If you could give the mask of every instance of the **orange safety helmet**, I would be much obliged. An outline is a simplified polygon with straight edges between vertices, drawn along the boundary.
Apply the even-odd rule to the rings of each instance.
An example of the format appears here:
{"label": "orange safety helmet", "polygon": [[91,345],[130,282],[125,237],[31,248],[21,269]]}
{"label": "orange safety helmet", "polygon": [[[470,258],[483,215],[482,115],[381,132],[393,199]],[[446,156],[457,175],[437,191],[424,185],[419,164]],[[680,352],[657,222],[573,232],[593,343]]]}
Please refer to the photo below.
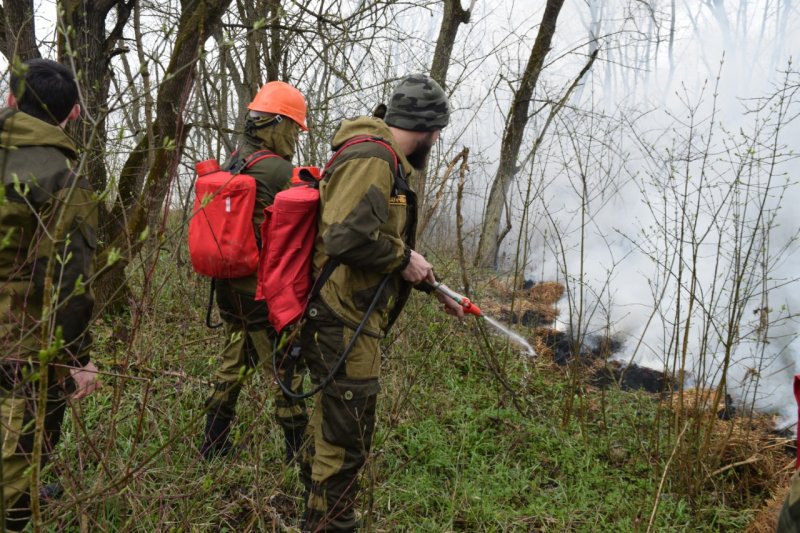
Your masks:
{"label": "orange safety helmet", "polygon": [[263,85],[252,101],[248,106],[248,109],[261,112],[286,116],[296,122],[303,131],[308,131],[306,120],[307,107],[305,99],[298,89],[287,83],[279,81],[272,81]]}

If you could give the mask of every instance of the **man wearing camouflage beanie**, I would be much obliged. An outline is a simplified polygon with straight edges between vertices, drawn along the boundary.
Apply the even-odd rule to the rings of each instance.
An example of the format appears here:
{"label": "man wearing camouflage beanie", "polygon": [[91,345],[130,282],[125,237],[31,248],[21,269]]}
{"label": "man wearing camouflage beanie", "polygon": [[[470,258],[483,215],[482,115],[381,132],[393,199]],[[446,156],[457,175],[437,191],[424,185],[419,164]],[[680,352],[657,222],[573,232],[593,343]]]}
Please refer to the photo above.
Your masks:
{"label": "man wearing camouflage beanie", "polygon": [[[430,150],[449,121],[450,110],[447,98],[441,87],[427,75],[410,75],[399,81],[389,103],[373,116],[344,121],[334,136],[332,146],[337,152],[328,165],[321,186],[321,212],[314,261],[315,273],[329,271],[329,276],[316,297],[310,301],[300,338],[301,352],[315,385],[321,384],[333,372],[330,381],[315,398],[315,407],[306,433],[308,440],[302,460],[301,476],[306,487],[306,509],[302,525],[303,531],[354,531],[357,526],[354,510],[358,473],[368,456],[375,425],[376,402],[379,386],[380,356],[379,339],[386,334],[404,306],[412,287],[423,282],[435,283],[431,264],[414,250],[417,215],[416,195],[408,185],[426,164]],[[436,292],[447,313],[463,318],[463,308]],[[336,370],[336,363],[344,356],[343,363]]]}

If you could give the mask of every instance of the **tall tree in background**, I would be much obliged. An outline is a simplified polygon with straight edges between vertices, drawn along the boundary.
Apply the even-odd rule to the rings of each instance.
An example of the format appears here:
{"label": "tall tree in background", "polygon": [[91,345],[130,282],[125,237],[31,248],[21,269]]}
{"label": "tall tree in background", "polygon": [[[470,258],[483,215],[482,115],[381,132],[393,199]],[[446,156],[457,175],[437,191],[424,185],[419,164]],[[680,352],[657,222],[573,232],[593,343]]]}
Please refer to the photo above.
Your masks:
{"label": "tall tree in background", "polygon": [[[108,184],[106,161],[107,120],[109,105],[109,92],[112,75],[110,64],[113,56],[127,51],[118,45],[122,42],[123,31],[131,15],[135,0],[62,0],[59,4],[61,14],[58,31],[58,54],[60,62],[73,65],[81,91],[84,120],[78,136],[84,158],[85,173],[96,191],[104,191]],[[107,216],[100,221],[100,236],[103,241],[109,236]],[[113,25],[110,31],[106,30],[112,10],[115,14]]]}
{"label": "tall tree in background", "polygon": [[475,264],[482,266],[496,266],[498,252],[500,244],[510,228],[501,234],[500,222],[508,201],[508,191],[517,171],[517,162],[525,128],[529,119],[529,110],[535,86],[543,69],[545,58],[551,47],[551,42],[556,30],[555,26],[565,0],[548,0],[532,51],[518,88],[514,96],[504,130],[498,168],[492,183],[484,217]]}
{"label": "tall tree in background", "polygon": [[[219,51],[219,72],[209,72],[199,81],[204,91],[218,91],[217,106],[218,128],[226,128],[232,126],[233,132],[227,134],[219,130],[211,133],[224,139],[225,149],[230,152],[234,149],[237,142],[236,133],[243,130],[248,111],[247,106],[262,84],[267,81],[274,81],[280,79],[277,71],[271,67],[274,63],[272,50],[281,47],[280,18],[282,13],[281,0],[257,0],[252,2],[236,2],[238,16],[243,27],[253,28],[246,33],[244,50],[237,47],[226,32],[228,28],[220,28],[215,36]],[[235,90],[236,109],[229,109],[229,101],[228,94],[229,86]],[[232,25],[233,33],[241,30],[237,25]],[[266,68],[262,69],[262,57],[266,63]],[[228,81],[225,83],[217,83],[220,78]],[[269,38],[263,29],[268,28]]]}
{"label": "tall tree in background", "polygon": [[[119,200],[115,203],[110,216],[115,231],[100,261],[101,266],[106,263],[110,253],[121,254],[104,283],[108,289],[124,286],[125,277],[124,268],[142,244],[139,237],[160,213],[183,152],[186,133],[184,115],[196,76],[198,59],[203,48],[203,44],[217,29],[230,1],[208,2],[201,0],[182,0],[180,17],[176,37],[164,78],[158,89],[155,104],[156,112],[151,125],[152,135],[143,137],[125,161],[119,180]],[[140,190],[136,185],[140,183],[144,184]]]}
{"label": "tall tree in background", "polygon": [[7,0],[0,7],[0,48],[4,56],[10,61],[15,55],[23,61],[41,57],[36,41],[33,12],[33,0]]}
{"label": "tall tree in background", "polygon": [[[462,0],[443,0],[443,16],[430,69],[430,76],[442,86],[448,94],[452,94],[447,89],[446,79],[451,60],[452,53],[460,24],[468,24],[476,0],[471,0],[469,8],[465,10],[462,6]],[[417,173],[417,182],[411,184],[424,206],[426,198],[427,168],[426,172]]]}
{"label": "tall tree in background", "polygon": [[460,25],[469,23],[471,12],[476,0],[471,0],[469,8],[465,10],[462,6],[462,0],[443,0],[444,10],[443,16],[430,69],[430,76],[444,88],[446,88],[446,79],[452,52]]}

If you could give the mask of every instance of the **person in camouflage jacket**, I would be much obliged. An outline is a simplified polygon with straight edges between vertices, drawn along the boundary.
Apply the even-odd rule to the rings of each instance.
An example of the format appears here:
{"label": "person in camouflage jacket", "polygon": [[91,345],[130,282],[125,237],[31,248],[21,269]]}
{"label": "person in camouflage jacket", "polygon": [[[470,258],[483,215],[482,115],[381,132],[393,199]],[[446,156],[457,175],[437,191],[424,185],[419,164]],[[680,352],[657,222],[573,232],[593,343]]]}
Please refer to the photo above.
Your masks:
{"label": "person in camouflage jacket", "polygon": [[[257,277],[255,273],[241,278],[215,280],[215,289],[220,315],[224,323],[227,342],[215,378],[214,391],[204,404],[207,412],[205,429],[200,451],[205,459],[228,454],[231,449],[230,431],[243,382],[260,363],[270,367],[275,332],[268,322],[268,310],[264,302],[255,300]],[[268,150],[278,157],[263,158],[245,171],[256,181],[256,201],[252,217],[254,230],[260,248],[260,226],[264,218],[264,209],[273,203],[276,194],[289,186],[293,170],[291,160],[295,152],[300,130],[307,131],[306,120],[307,105],[303,96],[297,89],[286,83],[277,81],[265,84],[249,105],[249,112],[240,146],[224,168],[229,168],[233,162],[245,160],[258,151]],[[284,431],[287,461],[292,459],[301,441],[308,417],[302,405],[287,401],[279,391],[277,384],[273,384],[277,419]],[[298,388],[301,379],[299,373],[292,384]]]}
{"label": "person in camouflage jacket", "polygon": [[[97,210],[96,198],[85,178],[76,173],[77,159],[76,148],[63,129],[66,122],[79,118],[78,89],[72,73],[64,66],[50,60],[36,59],[23,64],[12,72],[7,107],[0,111],[0,165],[4,185],[0,199],[0,235],[5,236],[0,246],[0,337],[3,343],[0,367],[0,432],[2,439],[2,469],[0,473],[3,495],[5,530],[23,530],[31,515],[31,461],[40,453],[42,467],[58,441],[68,394],[74,400],[84,397],[98,387],[97,369],[88,356],[92,338],[88,331],[94,304],[90,286],[96,242]],[[46,386],[47,404],[44,417],[43,450],[33,449],[39,391]]]}
{"label": "person in camouflage jacket", "polygon": [[[417,212],[416,195],[407,183],[425,166],[429,152],[449,120],[449,104],[442,88],[427,75],[411,75],[399,81],[383,118],[363,117],[344,121],[332,140],[335,151],[351,140],[365,136],[386,142],[392,149],[376,142],[363,142],[344,147],[327,169],[321,185],[321,213],[313,263],[318,274],[329,260],[338,264],[319,292],[309,303],[300,335],[301,355],[315,385],[324,381],[354,335],[372,301],[377,300],[373,313],[368,317],[339,371],[316,397],[302,457],[301,478],[306,487],[306,508],[301,525],[304,531],[353,531],[357,526],[354,510],[357,476],[368,455],[375,426],[376,401],[379,390],[380,356],[379,341],[400,313],[413,286],[421,282],[435,282],[431,264],[414,250]],[[463,318],[463,309],[451,300],[437,293],[447,312]],[[385,277],[387,281],[383,291],[378,291]]]}

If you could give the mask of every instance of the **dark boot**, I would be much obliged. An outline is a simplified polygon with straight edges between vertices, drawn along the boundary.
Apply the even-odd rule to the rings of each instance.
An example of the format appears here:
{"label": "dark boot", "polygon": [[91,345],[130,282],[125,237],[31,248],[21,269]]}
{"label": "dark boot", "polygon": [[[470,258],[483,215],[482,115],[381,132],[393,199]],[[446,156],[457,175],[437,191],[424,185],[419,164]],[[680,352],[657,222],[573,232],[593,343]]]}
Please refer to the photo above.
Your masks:
{"label": "dark boot", "polygon": [[[356,519],[354,508],[356,495],[358,491],[356,478],[350,478],[345,475],[335,475],[323,482],[312,482],[310,489],[306,493],[306,501],[305,510],[301,522],[301,530],[305,532],[352,533],[359,530],[360,521]],[[322,500],[326,509],[313,508],[309,505],[312,495],[317,506]]]}
{"label": "dark boot", "polygon": [[232,448],[229,436],[232,419],[209,413],[207,416],[203,441],[200,448],[200,452],[205,460],[210,460],[216,457],[223,457],[229,454]]}

